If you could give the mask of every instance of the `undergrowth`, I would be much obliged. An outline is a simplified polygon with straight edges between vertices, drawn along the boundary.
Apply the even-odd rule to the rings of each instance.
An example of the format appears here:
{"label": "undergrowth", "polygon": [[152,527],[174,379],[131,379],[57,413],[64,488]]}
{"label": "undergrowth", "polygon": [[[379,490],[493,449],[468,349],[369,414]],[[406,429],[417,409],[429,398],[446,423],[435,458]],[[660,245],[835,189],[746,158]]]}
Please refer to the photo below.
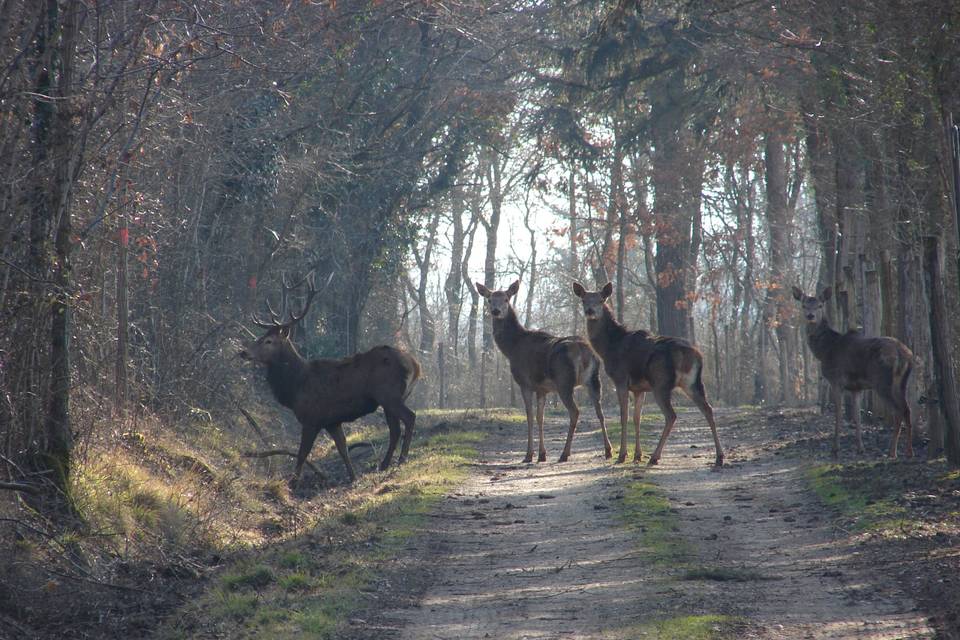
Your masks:
{"label": "undergrowth", "polygon": [[[484,432],[450,422],[463,419],[463,413],[433,414],[430,418],[447,417],[433,428],[422,429],[406,464],[381,473],[363,473],[355,486],[338,491],[320,515],[302,527],[303,533],[277,545],[261,546],[251,550],[213,581],[206,593],[178,613],[175,624],[168,625],[159,636],[171,640],[205,633],[234,638],[337,638],[352,615],[370,604],[372,595],[382,577],[382,566],[422,531],[426,517],[441,498],[466,477],[468,463],[475,459]],[[366,432],[361,437],[376,437]]]}

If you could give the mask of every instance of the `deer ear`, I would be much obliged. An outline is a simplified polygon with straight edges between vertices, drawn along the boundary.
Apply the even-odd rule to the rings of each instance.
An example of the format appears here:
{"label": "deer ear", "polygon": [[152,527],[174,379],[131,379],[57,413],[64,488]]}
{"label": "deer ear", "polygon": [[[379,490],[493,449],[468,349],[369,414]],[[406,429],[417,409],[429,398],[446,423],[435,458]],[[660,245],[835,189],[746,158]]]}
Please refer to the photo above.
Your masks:
{"label": "deer ear", "polygon": [[485,298],[487,298],[490,296],[491,292],[487,287],[482,284],[478,282],[474,284],[479,294]]}
{"label": "deer ear", "polygon": [[832,287],[828,287],[824,289],[819,298],[821,302],[825,302],[831,298],[832,294]]}
{"label": "deer ear", "polygon": [[518,280],[510,285],[506,292],[508,298],[515,296],[519,290],[520,281]]}
{"label": "deer ear", "polygon": [[574,281],[572,284],[573,291],[577,297],[582,298],[585,293],[584,287],[578,282]]}
{"label": "deer ear", "polygon": [[602,289],[601,293],[604,299],[608,298],[612,295],[613,291],[613,286],[611,282],[607,282]]}
{"label": "deer ear", "polygon": [[802,291],[799,287],[795,286],[793,286],[792,291],[793,297],[798,301],[802,300],[803,296],[803,292]]}

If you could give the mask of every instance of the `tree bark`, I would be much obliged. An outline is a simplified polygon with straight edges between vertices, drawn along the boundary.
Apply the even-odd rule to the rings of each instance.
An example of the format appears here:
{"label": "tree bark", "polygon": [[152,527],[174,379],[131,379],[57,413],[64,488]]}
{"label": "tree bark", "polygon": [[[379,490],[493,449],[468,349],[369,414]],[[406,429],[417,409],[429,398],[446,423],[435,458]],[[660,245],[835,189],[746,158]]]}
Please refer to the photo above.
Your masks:
{"label": "tree bark", "polygon": [[957,394],[957,382],[951,357],[953,341],[943,283],[943,253],[937,236],[925,236],[924,241],[924,277],[930,304],[930,324],[931,342],[938,395],[938,401],[944,420],[943,446],[949,463],[954,466],[960,466],[960,405]]}

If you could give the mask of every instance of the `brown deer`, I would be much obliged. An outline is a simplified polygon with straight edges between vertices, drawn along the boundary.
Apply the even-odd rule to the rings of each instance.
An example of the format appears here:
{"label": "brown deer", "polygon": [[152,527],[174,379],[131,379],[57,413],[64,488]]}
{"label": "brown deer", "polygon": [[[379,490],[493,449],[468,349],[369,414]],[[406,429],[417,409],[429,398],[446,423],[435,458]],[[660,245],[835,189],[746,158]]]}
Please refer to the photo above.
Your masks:
{"label": "brown deer", "polygon": [[536,393],[536,419],[539,431],[539,462],[546,461],[546,450],[544,442],[543,414],[547,393],[556,392],[568,411],[570,423],[565,446],[558,462],[565,462],[571,454],[572,442],[581,412],[574,398],[574,389],[579,386],[586,386],[598,417],[603,435],[605,457],[611,457],[612,451],[606,428],[601,402],[602,391],[599,373],[599,361],[585,340],[577,336],[557,337],[543,331],[530,331],[521,325],[509,300],[519,291],[519,281],[515,281],[507,290],[492,291],[480,283],[476,283],[477,290],[487,301],[492,318],[493,333],[496,344],[509,361],[511,373],[519,388],[525,407],[528,429],[527,452],[523,462],[533,462],[533,397]]}
{"label": "brown deer", "polygon": [[290,340],[291,330],[304,316],[317,292],[310,279],[310,291],[302,311],[283,322],[268,304],[272,320],[265,322],[253,317],[254,324],[269,329],[262,337],[244,347],[239,355],[245,359],[266,365],[267,380],[277,402],[293,411],[302,427],[294,474],[290,482],[292,489],[298,484],[303,466],[320,430],[325,428],[332,438],[345,465],[351,483],[357,475],[348,454],[343,425],[383,407],[390,433],[389,446],[379,468],[384,471],[389,465],[401,434],[400,421],[404,425],[399,464],[405,461],[413,435],[416,414],[404,404],[420,374],[420,365],[410,354],[389,346],[377,346],[368,351],[340,359],[319,359],[307,360],[300,355]]}
{"label": "brown deer", "polygon": [[892,337],[867,337],[860,331],[852,330],[842,334],[831,328],[823,305],[832,297],[832,288],[828,287],[817,297],[805,295],[799,287],[793,286],[793,296],[801,305],[806,324],[808,343],[813,354],[820,362],[823,376],[830,383],[835,411],[835,427],[832,448],[833,458],[838,457],[838,439],[842,409],[842,390],[849,390],[853,396],[854,418],[858,453],[863,453],[859,404],[859,393],[864,390],[874,390],[893,410],[894,427],[889,452],[889,458],[896,458],[898,441],[903,421],[906,423],[906,455],[913,458],[911,413],[907,397],[907,387],[913,364],[913,354],[904,344]]}
{"label": "brown deer", "polygon": [[665,418],[665,426],[658,444],[647,464],[654,465],[658,463],[669,435],[677,418],[671,402],[672,390],[679,387],[695,404],[707,420],[713,436],[716,452],[716,467],[722,467],[724,456],[718,436],[712,408],[707,400],[701,376],[703,367],[702,355],[694,346],[680,338],[652,335],[643,330],[629,330],[616,320],[606,302],[614,289],[609,281],[599,292],[588,291],[579,283],[573,282],[574,293],[581,299],[586,320],[590,344],[603,360],[605,371],[613,381],[617,392],[621,421],[621,441],[618,463],[624,462],[627,455],[627,423],[629,408],[629,394],[633,392],[635,407],[634,415],[635,443],[634,462],[640,462],[642,455],[640,439],[640,424],[645,393],[651,390]]}

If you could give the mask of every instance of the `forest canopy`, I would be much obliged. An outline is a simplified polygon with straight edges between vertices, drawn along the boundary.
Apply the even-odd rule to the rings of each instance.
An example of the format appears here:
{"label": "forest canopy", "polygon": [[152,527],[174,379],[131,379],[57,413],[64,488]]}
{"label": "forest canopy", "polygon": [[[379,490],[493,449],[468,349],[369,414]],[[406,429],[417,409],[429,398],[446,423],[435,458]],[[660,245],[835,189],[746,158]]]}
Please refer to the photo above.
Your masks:
{"label": "forest canopy", "polygon": [[[935,395],[944,371],[953,370],[952,343],[934,352],[925,238],[939,238],[933,258],[944,261],[947,318],[957,318],[957,237],[951,137],[960,99],[960,10],[955,3],[927,0],[849,2],[657,1],[419,1],[331,0],[319,2],[9,0],[0,27],[0,164],[0,418],[4,474],[12,481],[42,478],[68,492],[75,448],[104,425],[103,416],[145,411],[172,425],[199,410],[218,417],[242,410],[244,375],[233,356],[265,299],[284,311],[304,292],[281,292],[281,280],[313,273],[324,286],[296,340],[311,355],[343,356],[382,342],[415,351],[427,373],[416,400],[422,406],[492,406],[517,402],[506,366],[494,346],[474,281],[494,289],[521,278],[521,321],[562,334],[584,332],[570,282],[614,283],[613,310],[627,324],[694,341],[707,356],[705,383],[722,403],[811,403],[819,398],[817,366],[805,346],[790,286],[839,292],[829,310],[836,326],[898,337],[921,362],[912,399]],[[957,452],[957,426],[934,432],[950,408],[930,405],[930,429],[949,452]]]}

